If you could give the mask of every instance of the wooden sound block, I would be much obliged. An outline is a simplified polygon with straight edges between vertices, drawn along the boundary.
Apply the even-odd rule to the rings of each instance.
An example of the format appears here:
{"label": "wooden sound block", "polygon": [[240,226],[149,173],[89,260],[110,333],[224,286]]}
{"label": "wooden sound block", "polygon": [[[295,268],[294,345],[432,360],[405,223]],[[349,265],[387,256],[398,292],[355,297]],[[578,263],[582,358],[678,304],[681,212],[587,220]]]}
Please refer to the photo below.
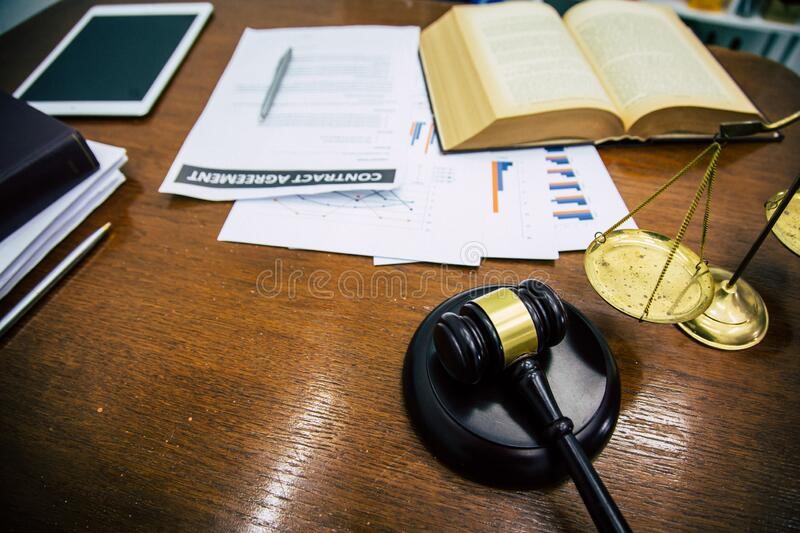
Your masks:
{"label": "wooden sound block", "polygon": [[[406,407],[413,424],[432,453],[444,463],[460,473],[481,482],[499,486],[534,487],[554,482],[566,477],[557,455],[544,447],[530,416],[514,387],[503,374],[475,385],[465,385],[457,382],[448,375],[436,356],[432,335],[435,324],[444,312],[458,312],[463,303],[500,287],[487,286],[469,290],[448,299],[431,312],[420,325],[410,343],[404,363],[403,384]],[[561,343],[537,355],[544,366],[553,393],[564,415],[574,421],[574,433],[589,457],[596,456],[611,436],[619,414],[620,402],[620,381],[614,358],[600,332],[576,308],[565,302],[568,318],[567,336]]]}

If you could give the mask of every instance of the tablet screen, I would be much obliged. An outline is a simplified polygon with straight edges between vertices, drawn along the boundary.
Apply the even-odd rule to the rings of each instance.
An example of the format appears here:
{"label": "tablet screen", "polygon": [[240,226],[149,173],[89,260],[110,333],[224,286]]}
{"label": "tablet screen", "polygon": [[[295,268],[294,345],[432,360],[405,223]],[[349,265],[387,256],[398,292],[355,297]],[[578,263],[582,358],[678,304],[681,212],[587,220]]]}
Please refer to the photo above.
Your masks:
{"label": "tablet screen", "polygon": [[154,15],[95,16],[22,95],[24,100],[45,101],[141,101],[197,16],[193,14],[158,14]]}

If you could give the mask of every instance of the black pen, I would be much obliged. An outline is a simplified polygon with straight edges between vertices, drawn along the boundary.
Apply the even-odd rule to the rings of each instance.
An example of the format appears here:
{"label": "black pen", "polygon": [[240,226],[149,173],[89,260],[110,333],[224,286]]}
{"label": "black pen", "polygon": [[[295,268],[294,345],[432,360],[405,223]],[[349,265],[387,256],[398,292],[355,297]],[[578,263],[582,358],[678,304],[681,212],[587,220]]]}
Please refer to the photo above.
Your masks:
{"label": "black pen", "polygon": [[272,106],[281,83],[285,75],[292,57],[292,49],[290,46],[280,59],[275,71],[273,79],[268,89],[260,109],[260,121],[263,122]]}

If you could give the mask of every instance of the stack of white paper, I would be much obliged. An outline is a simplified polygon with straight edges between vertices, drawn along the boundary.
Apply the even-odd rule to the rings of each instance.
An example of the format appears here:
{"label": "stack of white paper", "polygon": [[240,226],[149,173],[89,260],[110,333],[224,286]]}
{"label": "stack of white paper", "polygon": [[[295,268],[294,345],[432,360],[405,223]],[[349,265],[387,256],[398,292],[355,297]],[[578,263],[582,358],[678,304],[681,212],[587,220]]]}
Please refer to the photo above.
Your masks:
{"label": "stack of white paper", "polygon": [[483,258],[556,259],[559,251],[584,250],[598,231],[604,231],[628,212],[594,146],[580,146],[443,156],[430,147],[430,155],[405,185],[393,191],[366,191],[237,201],[220,233],[219,240],[374,256],[376,265],[401,262],[390,258],[477,266]]}
{"label": "stack of white paper", "polygon": [[[627,213],[626,207],[594,146],[555,147],[444,155],[439,151],[435,126],[428,103],[419,63],[414,65],[413,114],[406,125],[403,142],[408,156],[408,172],[401,186],[391,191],[366,190],[236,201],[219,235],[220,240],[372,256],[376,265],[421,261],[476,266],[485,258],[556,259],[560,251],[584,250],[597,232],[606,230]],[[622,227],[633,227],[632,220]]]}
{"label": "stack of white paper", "polygon": [[88,140],[88,145],[93,152],[100,166],[98,170],[84,180],[13,233],[0,242],[0,298],[4,297],[40,260],[96,208],[106,200],[110,195],[125,179],[119,168],[128,160],[124,149]]}

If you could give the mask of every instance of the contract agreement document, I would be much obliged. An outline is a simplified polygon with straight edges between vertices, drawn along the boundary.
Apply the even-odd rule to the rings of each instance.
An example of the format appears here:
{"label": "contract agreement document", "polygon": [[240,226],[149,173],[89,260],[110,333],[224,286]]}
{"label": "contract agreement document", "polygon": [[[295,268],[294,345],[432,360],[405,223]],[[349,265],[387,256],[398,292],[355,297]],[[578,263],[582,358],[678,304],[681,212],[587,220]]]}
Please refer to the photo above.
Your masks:
{"label": "contract agreement document", "polygon": [[[159,191],[209,200],[232,200],[356,190],[390,190],[399,187],[407,172],[408,150],[406,140],[412,108],[419,33],[418,27],[361,26],[255,30],[247,28],[204,110],[179,151]],[[261,106],[280,59],[291,48],[291,59],[272,106],[264,120],[260,116]]]}

